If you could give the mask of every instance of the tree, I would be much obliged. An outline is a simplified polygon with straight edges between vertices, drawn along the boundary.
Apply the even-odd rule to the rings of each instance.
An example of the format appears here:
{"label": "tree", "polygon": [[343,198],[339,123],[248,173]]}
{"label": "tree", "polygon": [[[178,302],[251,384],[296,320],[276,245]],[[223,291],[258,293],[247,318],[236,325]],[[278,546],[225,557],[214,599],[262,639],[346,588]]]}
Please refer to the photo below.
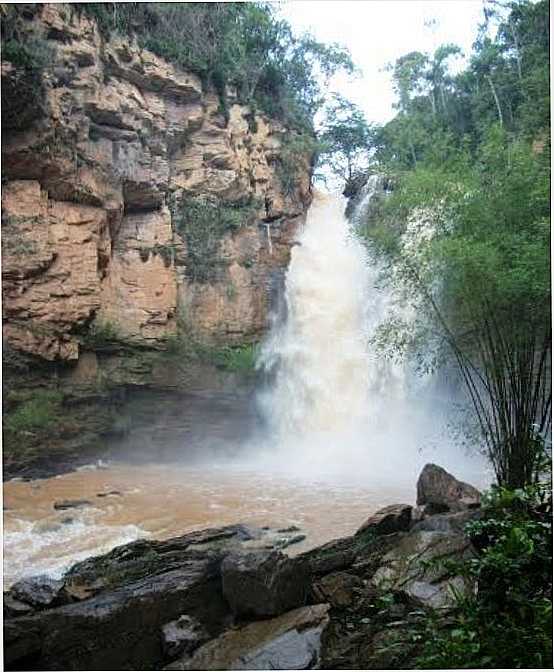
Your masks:
{"label": "tree", "polygon": [[434,333],[443,358],[454,362],[465,387],[499,483],[509,487],[522,487],[537,477],[544,457],[543,446],[551,426],[551,339],[548,163],[524,141],[512,142],[500,126],[492,127],[479,151],[478,161],[469,153],[458,152],[447,166],[429,163],[405,175],[388,204],[388,220],[367,233],[375,249],[389,257],[390,281],[410,297],[419,296],[419,321],[414,324],[411,343],[420,348]]}
{"label": "tree", "polygon": [[330,102],[325,108],[324,119],[319,132],[319,137],[321,148],[319,155],[320,161],[328,165],[333,174],[348,183],[359,173],[367,169],[369,158],[371,131],[363,113],[357,106],[340,95],[334,94]]}
{"label": "tree", "polygon": [[487,1],[487,20],[496,20],[497,32],[494,37],[481,30],[467,69],[453,77],[446,69],[447,58],[458,53],[453,45],[442,46],[431,56],[414,51],[398,60],[393,69],[393,83],[399,100],[397,117],[372,134],[374,158],[382,170],[396,176],[394,193],[385,204],[378,227],[374,215],[367,234],[374,249],[390,259],[386,266],[391,285],[418,306],[415,323],[385,325],[378,339],[393,353],[410,347],[425,364],[429,342],[433,342],[433,361],[452,361],[456,366],[499,483],[511,487],[521,487],[537,478],[551,426],[551,321],[550,290],[549,109],[548,2],[523,0],[506,2]]}

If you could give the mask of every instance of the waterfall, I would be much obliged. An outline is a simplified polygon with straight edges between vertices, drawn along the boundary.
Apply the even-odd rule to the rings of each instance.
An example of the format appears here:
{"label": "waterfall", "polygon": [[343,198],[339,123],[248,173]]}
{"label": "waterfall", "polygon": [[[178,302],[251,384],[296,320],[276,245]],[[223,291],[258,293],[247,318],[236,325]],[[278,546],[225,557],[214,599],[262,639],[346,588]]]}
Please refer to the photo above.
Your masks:
{"label": "waterfall", "polygon": [[350,425],[362,416],[367,408],[368,368],[367,335],[364,330],[364,297],[368,282],[368,269],[365,249],[352,234],[344,213],[346,201],[341,197],[316,193],[305,226],[292,250],[290,265],[286,277],[285,304],[286,318],[278,320],[262,349],[259,364],[267,370],[275,368],[275,378],[267,400],[269,406],[267,416],[272,429],[282,440],[323,431],[335,431]]}
{"label": "waterfall", "polygon": [[371,337],[391,310],[409,321],[413,307],[399,304],[391,290],[379,286],[380,262],[372,257],[353,231],[357,221],[383,192],[385,182],[378,176],[372,176],[362,191],[347,220],[345,213],[347,201],[341,196],[316,193],[305,223],[293,247],[286,277],[284,302],[261,349],[257,364],[267,375],[269,383],[258,395],[261,412],[265,420],[265,443],[277,463],[301,470],[320,468],[352,477],[414,480],[425,461],[436,461],[460,474],[467,458],[450,437],[447,395],[436,389],[437,378],[417,376],[409,362],[394,363],[372,348]]}

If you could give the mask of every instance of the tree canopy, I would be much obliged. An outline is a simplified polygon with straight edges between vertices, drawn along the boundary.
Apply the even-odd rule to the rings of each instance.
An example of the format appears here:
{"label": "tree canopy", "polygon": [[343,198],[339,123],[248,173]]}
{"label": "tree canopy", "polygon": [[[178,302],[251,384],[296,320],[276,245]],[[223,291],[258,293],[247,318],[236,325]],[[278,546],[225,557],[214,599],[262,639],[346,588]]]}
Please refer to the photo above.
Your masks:
{"label": "tree canopy", "polygon": [[[389,282],[418,305],[418,317],[412,325],[389,325],[387,345],[425,350],[433,340],[440,358],[453,357],[468,394],[499,483],[518,488],[538,478],[551,421],[550,198],[548,2],[514,1],[485,3],[486,14],[467,67],[456,75],[450,74],[445,62],[460,52],[453,44],[440,47],[432,55],[413,52],[397,60],[392,69],[398,112],[392,121],[375,131],[373,149],[376,169],[393,174],[397,188],[385,204],[378,225],[373,217],[366,232],[375,252],[389,257]],[[497,32],[491,37],[493,20]]]}

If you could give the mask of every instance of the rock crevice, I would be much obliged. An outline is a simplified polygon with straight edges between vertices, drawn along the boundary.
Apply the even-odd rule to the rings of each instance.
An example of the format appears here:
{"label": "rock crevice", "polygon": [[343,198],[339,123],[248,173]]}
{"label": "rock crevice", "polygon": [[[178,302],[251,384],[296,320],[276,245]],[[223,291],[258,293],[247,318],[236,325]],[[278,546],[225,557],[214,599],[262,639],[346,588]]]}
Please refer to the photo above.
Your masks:
{"label": "rock crevice", "polygon": [[[94,20],[70,6],[44,4],[25,20],[25,31],[48,46],[51,61],[41,74],[42,113],[23,126],[4,128],[2,154],[4,185],[2,199],[3,227],[4,337],[11,347],[50,360],[77,360],[83,332],[92,323],[113,325],[121,339],[140,346],[158,346],[178,329],[179,316],[203,338],[233,344],[257,339],[266,326],[271,278],[286,267],[292,239],[310,201],[310,156],[299,156],[295,187],[289,193],[281,183],[278,169],[280,153],[291,132],[280,123],[241,105],[230,90],[228,118],[221,113],[218,96],[204,87],[199,78],[138,47],[135,41],[118,36],[103,38]],[[194,198],[215,199],[219,205],[249,203],[256,216],[237,221],[237,227],[222,233],[214,248],[222,260],[222,272],[217,278],[197,283],[188,272],[195,251],[175,222],[173,208]],[[15,64],[2,62],[3,85],[8,87],[19,73]],[[269,246],[265,227],[255,224],[271,219]],[[13,115],[4,109],[7,126]]]}

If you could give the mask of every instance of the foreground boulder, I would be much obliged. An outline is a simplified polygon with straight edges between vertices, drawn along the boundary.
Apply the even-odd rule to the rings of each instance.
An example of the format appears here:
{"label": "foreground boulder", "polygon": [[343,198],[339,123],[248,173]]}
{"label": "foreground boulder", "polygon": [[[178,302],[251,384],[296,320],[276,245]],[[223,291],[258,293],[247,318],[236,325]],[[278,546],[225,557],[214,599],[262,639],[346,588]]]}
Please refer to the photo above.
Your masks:
{"label": "foreground boulder", "polygon": [[65,593],[64,588],[64,582],[47,576],[42,575],[23,579],[14,584],[9,592],[9,597],[28,606],[29,609],[39,609],[58,605],[68,601],[68,597]]}
{"label": "foreground boulder", "polygon": [[465,509],[478,507],[480,503],[480,492],[472,486],[457,479],[443,468],[433,464],[427,464],[422,471],[417,482],[417,505],[425,507],[425,511],[432,514],[450,511],[461,511]]}
{"label": "foreground boulder", "polygon": [[[31,612],[6,619],[4,626],[4,657],[6,669],[63,669],[70,670],[149,669],[161,666],[167,659],[164,649],[163,627],[185,614],[193,616],[210,638],[217,637],[230,620],[229,608],[221,590],[221,563],[227,554],[238,551],[245,543],[264,542],[264,532],[238,525],[186,534],[166,541],[140,540],[115,549],[106,555],[86,560],[74,566],[63,579],[63,589],[72,603],[51,608],[45,603]],[[11,591],[6,596],[15,600],[18,594]]]}
{"label": "foreground boulder", "polygon": [[290,670],[317,669],[319,665],[322,635],[329,623],[328,604],[301,607],[277,618],[252,623],[242,628],[226,632],[218,638],[199,648],[193,656],[184,658],[165,667],[166,670]]}
{"label": "foreground boulder", "polygon": [[305,605],[310,587],[310,570],[308,562],[300,558],[292,559],[277,551],[253,553],[234,553],[226,557],[221,565],[223,593],[235,615],[242,616],[265,617],[279,615],[294,608]]}
{"label": "foreground boulder", "polygon": [[463,534],[428,531],[412,531],[401,539],[397,545],[382,558],[381,565],[373,575],[372,583],[381,589],[400,592],[428,607],[441,608],[452,606],[454,602],[454,592],[464,592],[465,584],[461,577],[452,577],[446,561],[463,559],[472,555],[473,550],[469,541]]}
{"label": "foreground boulder", "polygon": [[176,658],[182,654],[187,655],[191,653],[202,644],[209,640],[209,636],[207,632],[200,622],[193,618],[187,615],[183,615],[178,619],[167,624],[162,629],[162,643],[164,654],[169,658]]}
{"label": "foreground boulder", "polygon": [[409,530],[412,518],[412,507],[404,504],[398,504],[385,507],[379,510],[368,518],[364,524],[360,527],[356,533],[358,535],[370,531],[378,535],[385,535]]}

